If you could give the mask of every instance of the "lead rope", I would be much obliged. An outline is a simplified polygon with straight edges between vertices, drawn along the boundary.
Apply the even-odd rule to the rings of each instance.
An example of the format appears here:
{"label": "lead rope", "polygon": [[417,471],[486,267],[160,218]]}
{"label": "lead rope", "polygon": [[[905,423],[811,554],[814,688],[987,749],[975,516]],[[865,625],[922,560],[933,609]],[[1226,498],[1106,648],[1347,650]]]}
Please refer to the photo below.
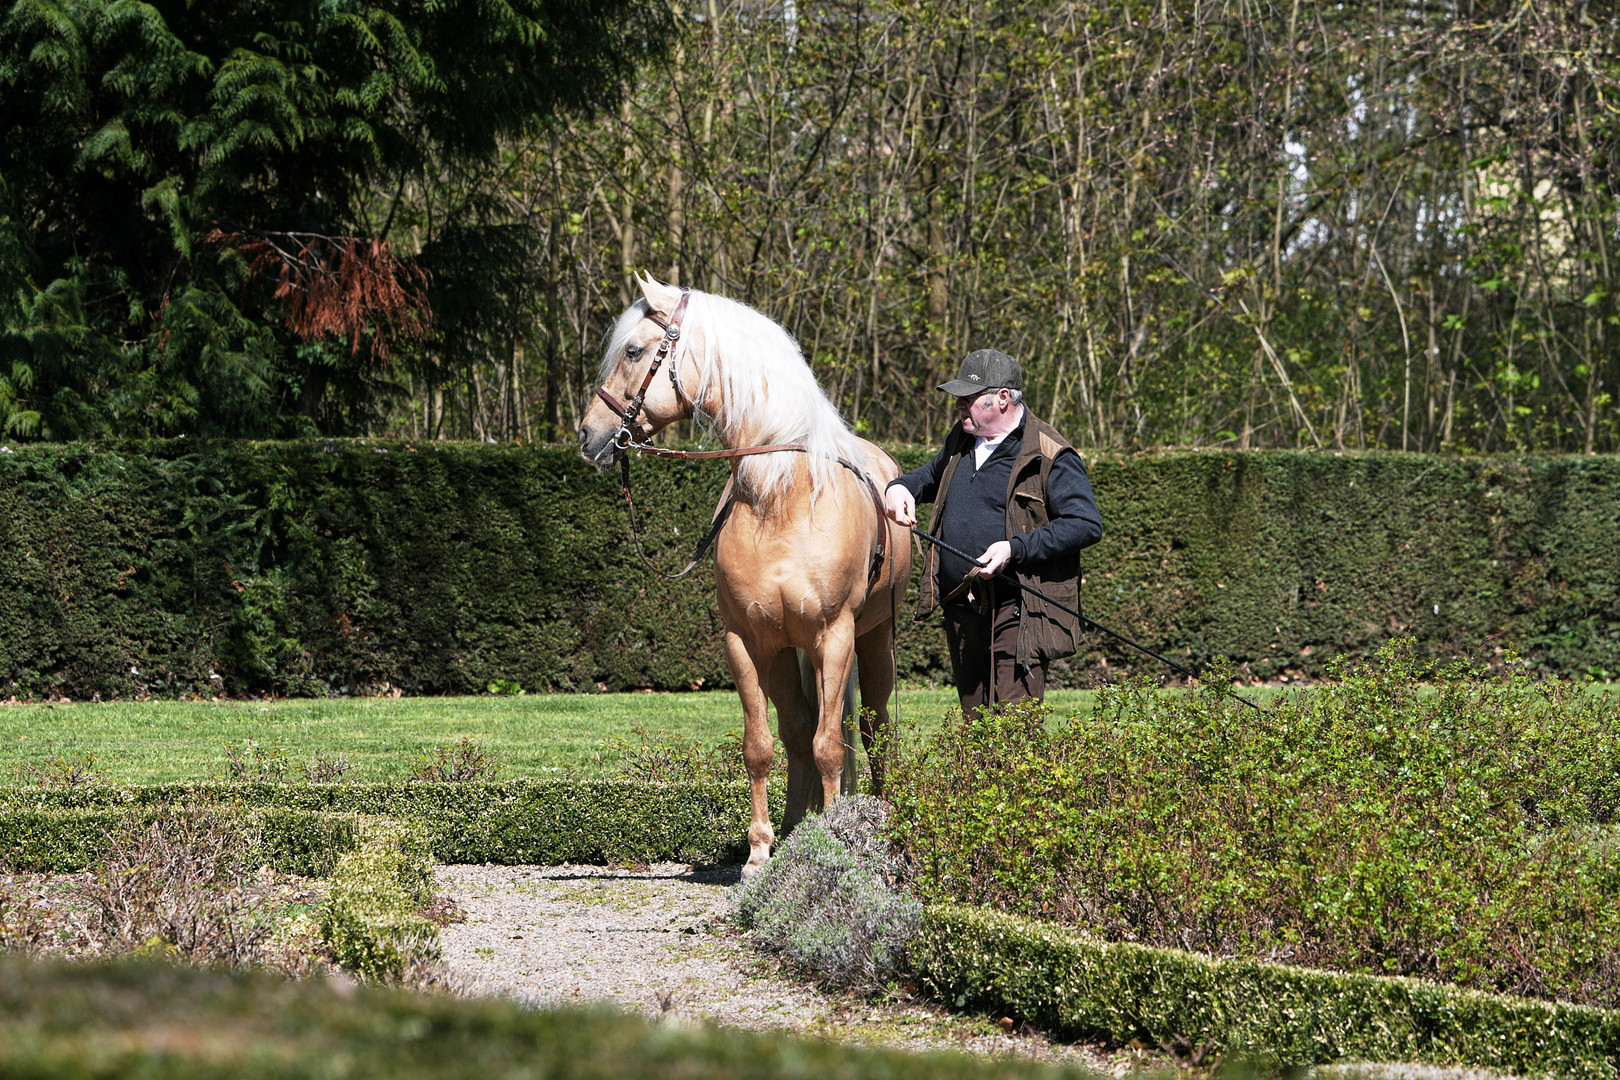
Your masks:
{"label": "lead rope", "polygon": [[[1203,681],[1198,674],[1125,636],[1114,631],[1085,615],[1080,611],[1063,604],[1035,587],[1025,584],[998,570],[994,575],[1017,589],[1039,598],[1048,604],[1074,616],[1083,623],[1129,646],[1138,650],[1195,680]],[[920,529],[913,526],[912,531],[914,535],[942,549],[967,560],[971,563],[977,563],[977,558]],[[1261,707],[1230,688],[1204,683],[1213,689],[1220,690],[1240,703],[1258,712],[1264,711]]]}
{"label": "lead rope", "polygon": [[697,566],[717,536],[729,516],[735,501],[731,494],[734,476],[728,478],[713,516],[709,530],[699,543],[687,565],[681,570],[673,574],[665,573],[654,566],[643,550],[630,484],[629,458],[627,454],[621,454],[619,458],[621,467],[622,487],[627,506],[631,533],[638,556],[649,571],[668,580],[677,580],[686,576]]}

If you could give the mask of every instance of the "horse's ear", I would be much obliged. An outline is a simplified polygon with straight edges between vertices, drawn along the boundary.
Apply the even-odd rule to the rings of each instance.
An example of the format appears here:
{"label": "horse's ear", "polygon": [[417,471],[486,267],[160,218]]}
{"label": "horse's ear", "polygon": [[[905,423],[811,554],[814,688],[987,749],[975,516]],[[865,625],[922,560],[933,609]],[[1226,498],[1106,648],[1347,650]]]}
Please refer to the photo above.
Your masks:
{"label": "horse's ear", "polygon": [[680,290],[657,281],[648,273],[644,272],[635,278],[651,310],[666,315],[672,313],[680,298]]}

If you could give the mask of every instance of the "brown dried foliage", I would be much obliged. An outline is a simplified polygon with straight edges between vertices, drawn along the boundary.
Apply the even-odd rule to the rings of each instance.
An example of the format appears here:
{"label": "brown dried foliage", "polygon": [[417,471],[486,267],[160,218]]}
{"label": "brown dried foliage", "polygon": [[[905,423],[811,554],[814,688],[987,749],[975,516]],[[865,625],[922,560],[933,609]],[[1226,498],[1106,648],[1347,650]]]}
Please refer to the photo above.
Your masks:
{"label": "brown dried foliage", "polygon": [[285,958],[273,955],[268,942],[273,927],[254,892],[251,872],[242,859],[248,847],[240,823],[217,811],[195,808],[166,810],[149,823],[129,825],[113,837],[107,856],[80,892],[91,910],[83,928],[91,950],[103,955],[136,952],[173,955],[197,963],[236,967],[265,966],[286,967]]}
{"label": "brown dried foliage", "polygon": [[284,306],[286,327],[305,342],[323,338],[348,338],[351,355],[357,355],[364,342],[377,362],[386,362],[393,343],[401,337],[424,339],[431,333],[432,315],[425,293],[427,274],[420,267],[399,258],[388,240],[301,233],[228,233],[215,228],[207,237],[208,242],[238,251],[249,260],[249,279],[273,276],[277,282],[272,295]]}

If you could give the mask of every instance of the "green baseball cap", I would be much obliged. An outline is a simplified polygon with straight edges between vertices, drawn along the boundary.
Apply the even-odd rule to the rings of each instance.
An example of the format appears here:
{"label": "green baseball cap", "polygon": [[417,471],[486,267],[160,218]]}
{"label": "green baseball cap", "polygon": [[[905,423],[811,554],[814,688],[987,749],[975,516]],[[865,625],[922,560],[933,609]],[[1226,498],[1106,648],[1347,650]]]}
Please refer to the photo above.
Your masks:
{"label": "green baseball cap", "polygon": [[995,349],[980,349],[969,354],[963,361],[955,379],[940,385],[938,389],[955,397],[969,397],[992,389],[1005,388],[1021,390],[1023,379],[1021,368],[1017,360]]}

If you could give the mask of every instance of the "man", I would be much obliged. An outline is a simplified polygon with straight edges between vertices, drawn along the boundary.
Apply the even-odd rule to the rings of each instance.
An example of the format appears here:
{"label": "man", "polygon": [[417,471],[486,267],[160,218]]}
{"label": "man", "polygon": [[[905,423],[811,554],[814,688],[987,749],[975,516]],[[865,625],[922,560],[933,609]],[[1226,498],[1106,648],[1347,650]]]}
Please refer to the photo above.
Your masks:
{"label": "man", "polygon": [[1076,451],[1059,432],[1031,414],[1022,403],[1022,372],[1017,360],[994,349],[981,349],[966,356],[957,377],[938,388],[953,397],[959,419],[933,461],[892,481],[884,494],[888,515],[901,525],[915,525],[917,503],[934,503],[928,531],[963,552],[982,552],[975,564],[928,544],[916,617],[943,606],[951,662],[962,709],[1044,695],[1047,662],[1076,651],[1080,619],[992,576],[1002,571],[1073,609],[1079,610],[1079,550],[1100,540],[1103,528],[1086,471]]}

